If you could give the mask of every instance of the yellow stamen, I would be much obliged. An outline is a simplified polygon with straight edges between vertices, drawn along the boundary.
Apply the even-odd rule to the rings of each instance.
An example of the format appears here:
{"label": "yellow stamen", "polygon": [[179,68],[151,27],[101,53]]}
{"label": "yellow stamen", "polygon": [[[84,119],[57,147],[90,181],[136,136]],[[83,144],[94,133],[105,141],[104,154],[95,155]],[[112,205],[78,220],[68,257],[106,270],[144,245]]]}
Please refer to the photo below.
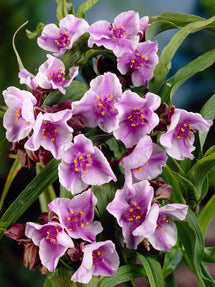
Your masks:
{"label": "yellow stamen", "polygon": [[99,103],[98,106],[102,107],[104,105],[101,103]]}
{"label": "yellow stamen", "polygon": [[51,138],[52,143],[54,140],[55,142],[55,138]]}
{"label": "yellow stamen", "polygon": [[69,217],[67,217],[67,220],[70,221],[72,219]]}
{"label": "yellow stamen", "polygon": [[75,171],[79,171],[79,169],[77,168],[75,168]]}
{"label": "yellow stamen", "polygon": [[132,208],[128,210],[130,211],[128,212],[133,212],[133,208]]}

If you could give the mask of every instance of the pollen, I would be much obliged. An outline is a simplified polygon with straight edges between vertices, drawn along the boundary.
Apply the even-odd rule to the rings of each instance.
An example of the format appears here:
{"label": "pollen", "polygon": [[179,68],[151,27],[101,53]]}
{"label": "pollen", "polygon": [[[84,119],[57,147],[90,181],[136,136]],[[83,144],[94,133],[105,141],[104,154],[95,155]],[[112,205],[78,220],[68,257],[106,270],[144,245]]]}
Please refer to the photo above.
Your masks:
{"label": "pollen", "polygon": [[70,221],[72,219],[69,217],[67,217],[67,220]]}
{"label": "pollen", "polygon": [[87,157],[91,157],[91,154],[87,154]]}
{"label": "pollen", "polygon": [[48,137],[44,136],[43,135],[43,139],[46,139]]}
{"label": "pollen", "polygon": [[85,227],[84,226],[83,222],[81,225],[81,228]]}
{"label": "pollen", "polygon": [[102,107],[104,105],[101,103],[99,103],[98,106]]}
{"label": "pollen", "polygon": [[148,59],[148,57],[145,57],[146,62]]}
{"label": "pollen", "polygon": [[105,112],[103,111],[102,110],[101,115],[104,116]]}
{"label": "pollen", "polygon": [[55,138],[51,138],[52,143],[54,140],[55,142]]}
{"label": "pollen", "polygon": [[161,231],[164,231],[164,228],[161,228]]}
{"label": "pollen", "polygon": [[77,168],[75,168],[75,171],[79,171],[79,169]]}

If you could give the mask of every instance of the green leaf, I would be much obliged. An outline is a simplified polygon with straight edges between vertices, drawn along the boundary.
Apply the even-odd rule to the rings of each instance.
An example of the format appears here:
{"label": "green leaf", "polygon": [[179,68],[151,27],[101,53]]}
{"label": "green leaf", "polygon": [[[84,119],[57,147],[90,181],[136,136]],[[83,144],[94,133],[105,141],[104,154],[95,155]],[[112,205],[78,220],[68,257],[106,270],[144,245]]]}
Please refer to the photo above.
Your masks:
{"label": "green leaf", "polygon": [[[163,86],[159,94],[163,101],[170,104],[173,96],[177,89],[188,79],[197,73],[202,71],[209,67],[210,66],[215,62],[215,49],[214,49],[198,57],[177,71],[174,76],[167,80],[165,84]],[[215,107],[214,109],[214,117],[215,115]]]}
{"label": "green leaf", "polygon": [[118,268],[117,272],[112,276],[110,277],[106,277],[100,281],[97,287],[114,287],[118,284],[123,283],[130,281],[132,281],[139,277],[146,277],[146,273],[142,265],[134,264],[128,264],[130,265],[125,265]]}
{"label": "green leaf", "polygon": [[26,22],[21,25],[16,31],[13,36],[12,41],[13,50],[14,50],[17,60],[18,64],[19,70],[24,69],[24,66],[22,62],[18,52],[15,45],[15,38],[17,34],[28,22],[27,20]]}
{"label": "green leaf", "polygon": [[177,28],[178,26],[171,22],[163,20],[159,20],[161,21],[153,22],[147,29],[145,35],[145,39],[147,40],[151,40],[158,34],[162,32],[170,29]]}
{"label": "green leaf", "polygon": [[63,95],[57,90],[50,92],[44,101],[44,103],[43,104],[51,106],[52,105],[57,104],[62,101],[66,99],[71,99],[75,101],[80,100],[87,91],[88,91],[89,87],[85,83],[78,81],[72,81],[72,82],[69,87],[66,88],[66,91],[65,95]]}
{"label": "green leaf", "polygon": [[170,251],[165,254],[165,256],[163,266],[163,274],[164,278],[168,276],[175,270],[177,266],[181,261],[182,257],[182,253],[180,248],[177,246],[175,246],[171,248]]}
{"label": "green leaf", "polygon": [[121,158],[127,151],[126,147],[124,145],[121,141],[115,139],[115,137],[110,138],[107,142],[106,142],[109,147],[110,150],[113,151],[115,159],[121,159]]}
{"label": "green leaf", "polygon": [[12,165],[8,174],[3,190],[1,194],[0,203],[0,210],[1,210],[4,203],[5,198],[14,179],[22,167],[22,165],[18,162],[19,161],[15,159],[15,160]]}
{"label": "green leaf", "polygon": [[150,85],[149,88],[150,92],[159,93],[159,91],[171,67],[171,61],[175,54],[178,49],[187,36],[191,33],[193,33],[205,28],[207,26],[214,22],[215,18],[215,16],[207,20],[194,22],[188,24],[182,28],[173,36],[169,42],[164,48],[162,51],[161,55],[159,58],[159,62],[155,70],[153,79],[150,81]]}
{"label": "green leaf", "polygon": [[42,31],[45,26],[46,25],[42,23],[38,23],[38,24],[35,31],[33,31],[33,32],[27,29],[25,30],[26,32],[26,34],[29,39],[33,39],[38,37],[40,36]]}
{"label": "green leaf", "polygon": [[205,247],[204,252],[203,258],[203,262],[210,263],[215,263],[215,247]]}
{"label": "green leaf", "polygon": [[[213,121],[215,117],[215,93],[213,96],[209,98],[209,100],[205,103],[200,112],[204,119],[208,120],[212,120]],[[199,136],[201,148],[203,148],[204,143],[206,139],[208,132],[204,132],[204,133],[199,134]]]}
{"label": "green leaf", "polygon": [[198,197],[197,200],[201,200],[203,194],[202,191],[202,187],[205,180],[208,174],[215,164],[215,151],[213,151],[213,152],[209,154],[205,154],[205,156],[201,159],[196,162],[192,167],[188,173],[187,178],[194,184],[199,195],[199,199]]}
{"label": "green leaf", "polygon": [[204,238],[207,230],[207,228],[215,212],[215,208],[214,210],[215,204],[215,194],[213,194],[213,195],[210,199],[206,204],[200,214],[198,219],[201,229],[203,233]]}
{"label": "green leaf", "polygon": [[74,282],[71,281],[71,278],[74,272],[68,269],[63,267],[58,267],[54,273],[50,273],[47,277],[44,287],[49,287],[49,286],[53,287],[57,287],[61,286],[66,287],[77,287],[78,285]]}
{"label": "green leaf", "polygon": [[142,255],[141,253],[137,252],[138,255],[142,263],[146,273],[151,287],[165,287],[163,275],[160,263],[154,257],[146,255]]}
{"label": "green leaf", "polygon": [[81,18],[85,18],[85,16],[86,12],[90,9],[98,2],[100,1],[98,0],[87,0],[81,4],[78,9],[76,14],[77,16],[77,17]]}
{"label": "green leaf", "polygon": [[69,14],[73,12],[73,7],[74,7],[69,0],[56,0],[57,5],[57,9],[56,14],[57,18],[59,21],[63,18],[67,16]]}
{"label": "green leaf", "polygon": [[200,267],[200,263],[201,263],[204,251],[204,242],[203,235],[196,216],[195,215],[191,210],[188,210],[188,212],[185,220],[181,221],[175,221],[178,231],[178,237],[179,239],[182,243],[185,249],[184,256],[185,259],[188,266],[195,274],[197,278],[199,286],[206,286],[203,279],[202,279]]}
{"label": "green leaf", "polygon": [[[58,177],[57,168],[59,161],[52,159],[44,168],[27,186],[21,193],[13,202],[5,212],[2,217],[0,221],[3,222],[8,222],[8,226],[7,227],[12,223],[16,222],[19,218],[32,204],[46,188],[54,182]],[[4,234],[0,230],[0,239]]]}

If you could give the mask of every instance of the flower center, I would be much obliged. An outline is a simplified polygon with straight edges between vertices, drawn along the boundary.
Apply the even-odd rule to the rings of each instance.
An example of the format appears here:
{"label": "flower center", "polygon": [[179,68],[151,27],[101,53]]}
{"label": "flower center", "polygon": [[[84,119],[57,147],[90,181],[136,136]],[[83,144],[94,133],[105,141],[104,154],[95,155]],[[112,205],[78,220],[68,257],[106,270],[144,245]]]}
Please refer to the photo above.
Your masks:
{"label": "flower center", "polygon": [[178,139],[184,139],[188,141],[189,139],[190,141],[190,136],[191,132],[195,132],[194,131],[189,124],[183,123],[181,124],[180,124],[177,126],[176,133]]}
{"label": "flower center", "polygon": [[159,214],[157,221],[157,223],[156,228],[160,228],[162,232],[163,231],[165,230],[165,225],[169,223],[169,220],[166,215],[162,214]]}
{"label": "flower center", "polygon": [[88,168],[91,166],[93,161],[92,162],[91,154],[81,153],[79,153],[77,157],[74,160],[74,169],[76,172],[80,172],[80,173],[84,174],[88,172]]}
{"label": "flower center", "polygon": [[56,225],[52,226],[49,226],[47,230],[46,228],[46,232],[45,235],[46,233],[45,237],[46,235],[46,240],[50,242],[55,243],[56,241],[57,234],[62,231],[62,228],[60,226]]}
{"label": "flower center", "polygon": [[86,226],[90,223],[86,222],[86,221],[82,211],[76,212],[75,212],[71,210],[69,216],[67,216],[66,220],[66,224],[65,222],[67,229],[68,227],[68,231],[71,231],[81,227],[82,229],[85,225]]}
{"label": "flower center", "polygon": [[70,45],[71,39],[71,38],[68,32],[66,31],[64,32],[60,32],[58,33],[58,37],[59,38],[55,39],[55,42],[58,46],[60,48],[66,47]]}
{"label": "flower center", "polygon": [[128,115],[127,119],[129,120],[130,124],[130,126],[134,127],[142,125],[145,125],[146,124],[145,117],[141,108],[138,105],[137,109],[135,106],[132,110]]}
{"label": "flower center", "polygon": [[117,25],[115,24],[111,24],[110,27],[110,31],[112,34],[112,38],[115,39],[119,39],[124,37],[128,35],[130,33],[126,32],[125,27],[121,26],[122,27],[117,27]]}
{"label": "flower center", "polygon": [[21,119],[24,123],[27,123],[27,121],[23,119],[21,111],[21,109],[17,109],[15,113],[13,114],[16,116],[16,120],[18,123]]}
{"label": "flower center", "polygon": [[109,95],[109,96],[102,99],[100,98],[102,97],[97,96],[97,105],[98,113],[102,115],[103,116],[106,114],[104,113],[112,114],[116,114],[117,112],[115,108],[114,107],[114,103],[115,105],[116,101],[113,96],[114,95]]}
{"label": "flower center", "polygon": [[142,68],[143,68],[143,67],[148,60],[148,57],[144,55],[141,55],[137,52],[136,52],[133,58],[130,62],[130,68],[134,70],[136,69],[138,70]]}
{"label": "flower center", "polygon": [[55,83],[62,84],[64,85],[65,83],[64,84],[65,80],[65,72],[62,71],[62,69],[58,69],[58,71],[56,72],[52,71],[50,75],[49,73],[49,79],[52,79]]}
{"label": "flower center", "polygon": [[96,249],[98,250],[94,250],[92,255],[93,263],[92,268],[93,268],[97,265],[101,263],[104,263],[105,261],[104,256],[103,258],[104,251],[101,249]]}
{"label": "flower center", "polygon": [[43,139],[47,139],[53,142],[54,140],[55,142],[56,136],[57,134],[59,129],[57,128],[57,124],[53,124],[53,122],[52,121],[48,121],[44,120],[41,126],[41,129],[40,130],[43,136]]}
{"label": "flower center", "polygon": [[126,213],[124,216],[125,218],[128,222],[129,223],[134,223],[134,222],[139,224],[142,223],[145,217],[145,215],[144,211],[142,211],[140,206],[137,205],[137,202],[132,202],[134,203],[130,203]]}

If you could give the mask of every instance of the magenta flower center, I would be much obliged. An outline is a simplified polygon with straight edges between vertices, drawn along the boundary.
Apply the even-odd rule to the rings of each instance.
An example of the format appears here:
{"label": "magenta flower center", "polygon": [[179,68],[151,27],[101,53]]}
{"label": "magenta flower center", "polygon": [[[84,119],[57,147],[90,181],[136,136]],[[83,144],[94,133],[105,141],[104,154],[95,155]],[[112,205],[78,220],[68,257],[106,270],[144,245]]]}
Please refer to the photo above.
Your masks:
{"label": "magenta flower center", "polygon": [[92,255],[93,263],[92,268],[93,268],[97,265],[101,263],[104,263],[105,261],[104,256],[103,258],[104,251],[100,248],[101,249],[94,250]]}
{"label": "magenta flower center", "polygon": [[116,114],[116,108],[115,110],[114,105],[116,101],[113,96],[114,95],[109,95],[108,97],[104,97],[103,100],[101,97],[97,96],[97,107],[98,113],[102,115],[103,117],[106,113],[111,114]]}
{"label": "magenta flower center", "polygon": [[80,173],[84,174],[88,172],[88,170],[92,164],[93,160],[92,162],[91,154],[87,153],[89,154],[83,153],[79,153],[77,157],[74,160],[74,164],[75,168],[74,168],[76,172],[80,172]]}
{"label": "magenta flower center", "polygon": [[194,131],[189,124],[183,123],[182,123],[178,125],[176,130],[176,134],[178,139],[190,140],[190,136],[192,132],[193,133]]}
{"label": "magenta flower center", "polygon": [[14,114],[16,117],[16,121],[20,122],[19,121],[21,120],[25,123],[27,123],[27,121],[23,119],[21,111],[21,109],[17,109],[15,113]]}
{"label": "magenta flower center", "polygon": [[45,231],[44,235],[46,236],[44,236],[49,243],[55,243],[57,241],[56,238],[58,234],[58,233],[62,231],[62,229],[59,225],[55,225],[53,226],[49,226],[44,228],[45,230],[43,231]]}
{"label": "magenta flower center", "polygon": [[82,211],[76,212],[72,210],[70,210],[70,212],[66,218],[65,223],[65,224],[68,229],[68,231],[73,231],[77,229],[78,228],[83,228],[83,227],[88,225],[89,223],[85,220],[84,213]]}
{"label": "magenta flower center", "polygon": [[110,27],[110,31],[112,34],[112,38],[115,39],[120,39],[127,36],[129,34],[126,30],[125,27],[121,26],[122,27],[117,27],[117,25],[115,24],[111,24]]}
{"label": "magenta flower center", "polygon": [[55,39],[55,42],[59,48],[63,48],[69,46],[71,41],[71,38],[68,32],[66,31],[64,32],[60,32],[58,33],[58,37],[59,38]]}
{"label": "magenta flower center", "polygon": [[53,121],[48,121],[44,120],[41,126],[41,129],[40,129],[42,136],[43,134],[43,139],[46,139],[52,142],[55,141],[56,137],[58,133],[59,128],[58,128],[57,124],[52,122]]}
{"label": "magenta flower center", "polygon": [[51,74],[48,75],[49,79],[53,80],[53,82],[60,84],[64,84],[62,85],[66,84],[64,83],[66,79],[65,78],[65,71],[64,73],[62,69],[58,69],[58,71],[57,72],[53,72],[52,70]]}
{"label": "magenta flower center", "polygon": [[137,202],[132,202],[134,203],[130,203],[125,215],[123,215],[123,216],[128,223],[132,224],[136,223],[140,224],[144,221],[145,215],[145,213],[140,206],[137,205]]}
{"label": "magenta flower center", "polygon": [[127,117],[128,121],[130,124],[130,126],[134,127],[144,125],[146,124],[145,117],[143,113],[143,109],[138,106],[137,109],[135,106],[132,110],[128,115]]}
{"label": "magenta flower center", "polygon": [[139,70],[139,69],[143,68],[143,67],[148,60],[148,57],[144,55],[140,55],[137,51],[132,59],[131,58],[130,64],[130,68],[134,70],[136,69]]}
{"label": "magenta flower center", "polygon": [[157,221],[157,223],[156,228],[160,228],[162,232],[163,231],[165,230],[165,225],[168,224],[169,224],[169,220],[166,215],[163,214],[159,214]]}

